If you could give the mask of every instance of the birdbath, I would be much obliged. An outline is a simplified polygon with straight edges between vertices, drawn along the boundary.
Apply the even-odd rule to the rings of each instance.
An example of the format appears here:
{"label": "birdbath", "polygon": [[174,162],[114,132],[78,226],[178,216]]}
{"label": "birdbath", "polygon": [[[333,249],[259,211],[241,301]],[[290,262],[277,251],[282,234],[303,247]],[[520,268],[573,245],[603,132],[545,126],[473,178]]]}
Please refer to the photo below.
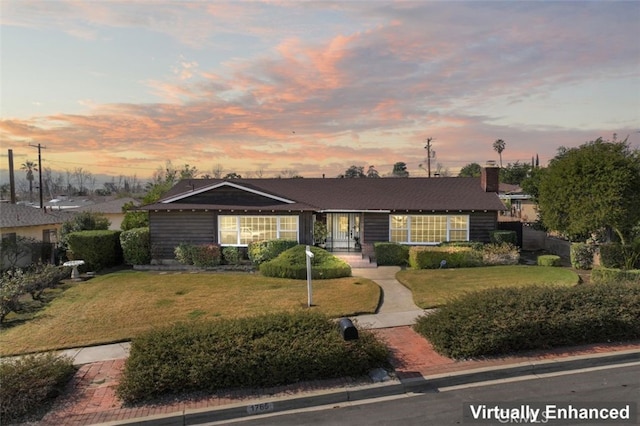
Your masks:
{"label": "birdbath", "polygon": [[68,261],[64,263],[63,262],[63,266],[67,266],[72,267],[71,279],[75,281],[80,280],[80,275],[78,270],[78,266],[83,265],[86,263],[82,260],[71,260],[73,261]]}

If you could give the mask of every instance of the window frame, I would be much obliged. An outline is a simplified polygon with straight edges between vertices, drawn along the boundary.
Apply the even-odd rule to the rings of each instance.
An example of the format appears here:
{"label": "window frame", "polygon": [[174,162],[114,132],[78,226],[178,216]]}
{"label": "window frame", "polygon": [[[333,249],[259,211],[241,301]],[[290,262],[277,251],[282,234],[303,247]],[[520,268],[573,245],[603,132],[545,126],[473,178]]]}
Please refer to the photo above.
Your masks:
{"label": "window frame", "polygon": [[[276,239],[282,239],[281,235],[285,233],[289,234],[295,232],[295,240],[299,243],[300,233],[299,224],[301,219],[296,215],[225,215],[217,215],[217,240],[220,246],[243,247],[247,247],[251,242],[263,240],[261,238],[249,241],[242,236],[242,230],[247,228],[254,229],[241,222],[248,219],[259,219],[261,222],[269,219],[275,219],[275,227]],[[235,243],[223,243],[222,232],[232,233],[231,228],[222,228],[222,221],[231,218],[235,219]],[[294,219],[295,230],[284,227],[281,218]]]}
{"label": "window frame", "polygon": [[[389,241],[400,244],[411,245],[436,245],[445,242],[455,241],[458,242],[465,242],[469,241],[470,235],[470,215],[466,214],[432,214],[428,215],[412,214],[393,214],[389,216]],[[442,241],[413,241],[414,230],[412,228],[413,218],[419,218],[424,223],[424,218],[441,218],[446,217],[445,239]],[[456,239],[451,241],[451,236],[453,232],[459,232],[466,230],[464,240]],[[406,231],[406,241],[394,241],[393,236],[404,233]],[[466,227],[455,226],[454,219],[464,218]],[[399,228],[393,228],[394,221],[397,223],[405,223],[407,227]],[[404,219],[398,220],[393,217],[403,217]],[[423,233],[428,233],[429,231],[422,230]],[[416,235],[419,230],[415,230]]]}

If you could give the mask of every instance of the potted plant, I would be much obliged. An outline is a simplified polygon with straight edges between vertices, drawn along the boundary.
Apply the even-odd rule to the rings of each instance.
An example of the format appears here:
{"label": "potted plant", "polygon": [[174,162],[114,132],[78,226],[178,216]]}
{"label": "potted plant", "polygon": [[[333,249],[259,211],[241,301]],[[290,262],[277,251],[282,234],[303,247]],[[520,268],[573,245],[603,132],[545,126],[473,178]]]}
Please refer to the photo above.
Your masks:
{"label": "potted plant", "polygon": [[324,247],[326,243],[326,240],[328,236],[328,232],[327,227],[325,223],[319,221],[315,221],[313,227],[313,233],[314,243],[320,247]]}

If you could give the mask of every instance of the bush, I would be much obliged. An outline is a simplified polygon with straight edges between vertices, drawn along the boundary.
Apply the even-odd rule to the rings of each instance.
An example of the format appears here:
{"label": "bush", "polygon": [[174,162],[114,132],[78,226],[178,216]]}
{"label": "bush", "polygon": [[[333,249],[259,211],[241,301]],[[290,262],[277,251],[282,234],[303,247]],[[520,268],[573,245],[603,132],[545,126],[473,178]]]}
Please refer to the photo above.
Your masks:
{"label": "bush", "polygon": [[[454,268],[480,266],[482,263],[482,253],[469,247],[442,247],[420,246],[414,246],[409,249],[409,265],[415,269],[436,269],[441,267]],[[442,261],[446,263],[442,267]]]}
{"label": "bush", "polygon": [[597,284],[623,282],[628,282],[640,284],[640,270],[626,270],[601,267],[595,267],[591,273],[591,283]]}
{"label": "bush", "polygon": [[71,267],[58,267],[54,265],[38,263],[34,265],[23,275],[24,289],[25,293],[29,293],[33,300],[40,300],[42,294],[46,289],[55,288],[64,278],[69,278],[71,271]]}
{"label": "bush", "polygon": [[519,263],[520,257],[520,253],[518,247],[510,243],[503,243],[499,244],[487,244],[482,249],[482,254],[483,264],[488,265],[515,265]]}
{"label": "bush", "polygon": [[298,245],[298,242],[293,240],[264,240],[250,243],[248,247],[248,256],[250,261],[258,266],[263,263],[274,259],[280,255],[283,252]]}
{"label": "bush", "polygon": [[67,238],[69,234],[82,231],[95,230],[109,230],[110,222],[106,216],[100,213],[86,211],[78,213],[70,220],[63,223],[61,227],[61,241],[66,244],[68,242]]}
{"label": "bush", "polygon": [[[299,279],[307,279],[306,255],[305,253],[306,249],[304,245],[298,245],[283,252],[276,259],[260,264],[260,271],[263,275],[271,277]],[[312,279],[328,279],[346,277],[351,276],[351,267],[345,262],[323,249],[313,246],[309,248],[315,256],[311,259],[312,267]]]}
{"label": "bush", "polygon": [[515,231],[501,230],[490,231],[490,242],[494,244],[511,243],[509,244],[517,245],[517,234]]}
{"label": "bush", "polygon": [[395,243],[387,242],[378,242],[374,244],[374,250],[377,264],[381,266],[403,266],[408,264],[409,256],[409,249],[407,246]]}
{"label": "bush", "polygon": [[241,257],[240,256],[240,252],[238,248],[239,247],[225,247],[222,251],[224,262],[229,265],[238,265],[240,262]]}
{"label": "bush", "polygon": [[67,242],[71,251],[76,259],[85,261],[85,265],[82,269],[96,271],[104,268],[118,265],[122,263],[122,251],[119,238],[121,231],[101,230],[95,230],[91,231],[84,231],[74,232],[67,235]]}
{"label": "bush", "polygon": [[542,266],[561,266],[561,260],[560,256],[554,255],[541,255],[537,257],[537,265]]}
{"label": "bush", "polygon": [[19,269],[14,270],[3,272],[0,278],[0,323],[11,312],[17,312],[20,308],[19,298],[26,292],[26,284],[23,271]]}
{"label": "bush", "polygon": [[174,249],[174,253],[178,262],[185,265],[193,265],[193,261],[195,246],[191,244],[185,243],[181,243]]}
{"label": "bush", "polygon": [[120,234],[120,242],[123,252],[124,262],[131,265],[140,265],[149,264],[151,261],[151,252],[150,233],[148,227],[143,227],[141,228],[135,228],[124,231]]}
{"label": "bush", "polygon": [[263,387],[283,385],[304,381],[363,375],[373,368],[387,365],[388,350],[369,331],[359,330],[359,340],[344,341],[335,323],[323,315],[302,312],[293,314],[273,314],[250,318],[181,324],[148,332],[134,339],[117,392],[118,396],[128,403],[156,398],[164,395],[196,391],[214,392],[225,389],[244,387]]}
{"label": "bush", "polygon": [[221,247],[217,244],[202,244],[194,246],[193,255],[193,264],[198,267],[213,267],[219,265],[221,262]]}
{"label": "bush", "polygon": [[15,423],[24,420],[26,416],[36,413],[44,414],[43,405],[48,405],[52,399],[60,394],[75,371],[70,358],[59,357],[52,354],[26,355],[12,360],[4,360],[0,365],[0,410],[0,416],[3,424]]}
{"label": "bush", "polygon": [[572,287],[543,287],[497,288],[467,294],[454,300],[430,315],[419,318],[415,326],[416,330],[427,338],[439,353],[454,358],[463,358],[509,354],[517,351],[539,349],[604,342],[634,340],[640,338],[640,285],[611,283],[599,285],[584,285]]}
{"label": "bush", "polygon": [[640,267],[640,242],[636,241],[632,244],[623,245],[619,243],[607,243],[600,246],[601,265],[607,268],[632,269]]}
{"label": "bush", "polygon": [[593,259],[595,250],[595,246],[591,244],[581,243],[572,243],[570,249],[570,256],[571,264],[575,269],[586,270],[593,268]]}

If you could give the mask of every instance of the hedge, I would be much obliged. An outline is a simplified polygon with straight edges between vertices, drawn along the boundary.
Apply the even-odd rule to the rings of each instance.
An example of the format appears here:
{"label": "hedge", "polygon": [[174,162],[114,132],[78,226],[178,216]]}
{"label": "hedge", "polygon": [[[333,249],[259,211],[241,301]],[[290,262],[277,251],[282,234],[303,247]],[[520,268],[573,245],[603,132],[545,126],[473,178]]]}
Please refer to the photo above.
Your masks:
{"label": "hedge", "polygon": [[640,283],[640,270],[637,269],[633,270],[625,270],[613,268],[597,267],[592,270],[590,278],[592,283],[598,284],[616,282],[625,282]]}
{"label": "hedge", "polygon": [[454,268],[479,266],[482,265],[482,252],[475,250],[470,247],[450,247],[414,246],[409,249],[409,265],[415,269],[436,269],[441,267]]}
{"label": "hedge", "polygon": [[359,340],[344,341],[335,322],[318,313],[299,312],[294,314],[281,313],[241,319],[179,324],[145,333],[132,341],[130,355],[126,362],[122,378],[117,389],[118,396],[128,403],[153,399],[164,395],[198,391],[210,392],[243,387],[264,387],[284,385],[305,381],[365,375],[370,369],[387,366],[388,349],[368,330],[359,330]]}
{"label": "hedge", "polygon": [[408,264],[409,256],[409,249],[407,246],[395,243],[387,242],[378,242],[374,244],[374,249],[377,265],[382,266],[404,266]]}
{"label": "hedge", "polygon": [[141,228],[135,228],[124,231],[120,234],[120,242],[123,252],[124,262],[130,265],[143,265],[151,263],[151,252],[150,233],[148,227],[143,227]]}
{"label": "hedge", "polygon": [[504,355],[518,351],[605,342],[634,340],[640,338],[640,288],[637,284],[610,283],[597,285],[583,285],[572,287],[539,286],[515,288],[497,288],[466,294],[452,301],[433,314],[419,318],[415,326],[416,330],[430,341],[438,352],[446,356],[459,359],[491,355]]}
{"label": "hedge", "polygon": [[[299,245],[283,252],[275,259],[260,264],[260,271],[263,275],[271,277],[299,279],[307,279],[306,254],[306,247],[303,245]],[[331,279],[351,276],[351,268],[347,263],[321,248],[312,246],[310,249],[314,256],[311,260],[312,268],[312,279]]]}
{"label": "hedge", "polygon": [[571,264],[574,268],[582,270],[590,270],[593,266],[593,259],[595,250],[595,246],[591,244],[581,243],[572,243],[570,247],[570,258]]}
{"label": "hedge", "polygon": [[537,265],[540,266],[561,266],[561,260],[560,256],[554,255],[541,255],[537,257]]}
{"label": "hedge", "polygon": [[84,260],[85,264],[82,269],[86,270],[97,271],[104,268],[120,265],[123,260],[122,250],[119,238],[121,231],[109,230],[90,230],[70,233],[66,237],[69,248],[73,254],[73,258],[77,260]]}
{"label": "hedge", "polygon": [[248,247],[248,256],[250,261],[256,265],[259,265],[263,263],[274,259],[280,255],[283,252],[298,245],[298,242],[293,240],[264,240],[250,243]]}

